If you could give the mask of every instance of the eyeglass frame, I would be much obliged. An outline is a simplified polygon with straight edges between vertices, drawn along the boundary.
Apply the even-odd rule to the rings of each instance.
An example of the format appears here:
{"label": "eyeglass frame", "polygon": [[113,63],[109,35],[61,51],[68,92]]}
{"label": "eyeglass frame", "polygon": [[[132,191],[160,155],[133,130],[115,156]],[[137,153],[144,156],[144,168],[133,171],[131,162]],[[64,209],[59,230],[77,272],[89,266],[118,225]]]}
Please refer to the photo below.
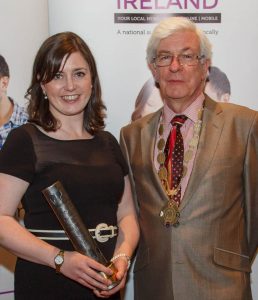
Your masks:
{"label": "eyeglass frame", "polygon": [[[205,58],[205,56],[204,54],[200,55],[194,54],[181,53],[177,54],[173,54],[169,52],[164,52],[164,54],[162,54],[162,53],[155,57],[153,57],[153,63],[155,66],[156,67],[163,67],[170,66],[174,59],[176,58],[181,67],[186,65],[189,66],[194,66],[198,65],[198,62],[203,59]],[[156,59],[161,55],[168,56],[170,56],[170,63],[169,63],[165,65],[159,65],[156,63]],[[180,56],[191,56],[189,55],[193,56],[196,61],[196,65],[195,63],[193,64],[181,63],[180,60]]]}

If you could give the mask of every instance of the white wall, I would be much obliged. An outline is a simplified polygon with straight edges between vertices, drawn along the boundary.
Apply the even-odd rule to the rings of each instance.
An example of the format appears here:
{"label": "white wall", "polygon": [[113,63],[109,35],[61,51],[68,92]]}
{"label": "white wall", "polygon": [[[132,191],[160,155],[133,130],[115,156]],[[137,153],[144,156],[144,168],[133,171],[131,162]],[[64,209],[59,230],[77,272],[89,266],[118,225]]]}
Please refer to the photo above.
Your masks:
{"label": "white wall", "polygon": [[[0,0],[0,54],[4,56],[10,68],[10,84],[8,90],[8,95],[12,97],[21,104],[25,104],[24,95],[29,84],[31,76],[32,66],[35,54],[41,43],[48,35],[48,4],[47,0]],[[8,252],[0,248],[0,296],[0,300],[10,300],[14,298],[12,293],[1,294],[13,290],[13,270],[15,261],[15,257],[10,255]]]}
{"label": "white wall", "polygon": [[28,86],[30,81],[33,61],[37,50],[42,42],[48,35],[48,0],[0,0],[0,54],[5,57],[9,66],[11,75],[8,94],[21,104],[24,103],[24,95]]}

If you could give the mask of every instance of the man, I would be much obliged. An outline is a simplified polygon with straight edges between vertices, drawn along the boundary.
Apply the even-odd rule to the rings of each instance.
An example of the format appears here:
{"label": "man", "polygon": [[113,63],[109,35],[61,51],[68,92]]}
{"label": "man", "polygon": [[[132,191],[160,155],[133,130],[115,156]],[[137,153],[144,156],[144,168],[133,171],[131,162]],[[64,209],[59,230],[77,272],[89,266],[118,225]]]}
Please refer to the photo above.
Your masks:
{"label": "man", "polygon": [[214,66],[210,66],[207,81],[205,87],[205,92],[208,96],[217,101],[224,102],[229,102],[231,93],[231,89],[230,82],[226,74],[219,69],[219,68]]}
{"label": "man", "polygon": [[163,102],[161,97],[159,88],[157,86],[152,76],[151,78],[146,81],[140,91],[136,99],[135,104],[135,109],[132,114],[131,117],[131,121],[134,121],[148,114],[156,111],[162,107],[163,106]]}
{"label": "man", "polygon": [[[11,98],[7,96],[7,90],[10,76],[9,69],[8,65],[4,57],[0,54],[0,151],[9,133],[12,129],[21,125],[27,121],[27,114],[24,108],[20,106]],[[15,263],[15,257],[1,248],[0,249],[0,282],[3,282],[4,277],[8,278],[11,282],[12,278],[12,274],[7,270],[13,270]],[[19,211],[22,209],[20,205]],[[17,210],[17,218],[19,214]]]}
{"label": "man", "polygon": [[0,150],[4,143],[8,134],[12,129],[21,125],[27,121],[27,114],[24,108],[18,105],[14,100],[7,96],[7,90],[9,82],[9,77],[10,77],[8,64],[2,55],[0,55]]}
{"label": "man", "polygon": [[162,21],[154,30],[147,46],[147,59],[154,78],[159,85],[164,104],[160,110],[136,121],[121,129],[121,146],[131,168],[131,176],[139,209],[139,218],[141,229],[141,236],[134,271],[135,300],[215,300],[252,300],[250,284],[251,265],[257,249],[258,241],[257,227],[258,223],[258,113],[250,109],[227,103],[215,102],[203,93],[208,69],[211,63],[211,46],[205,34],[189,20],[181,17],[173,17]]}

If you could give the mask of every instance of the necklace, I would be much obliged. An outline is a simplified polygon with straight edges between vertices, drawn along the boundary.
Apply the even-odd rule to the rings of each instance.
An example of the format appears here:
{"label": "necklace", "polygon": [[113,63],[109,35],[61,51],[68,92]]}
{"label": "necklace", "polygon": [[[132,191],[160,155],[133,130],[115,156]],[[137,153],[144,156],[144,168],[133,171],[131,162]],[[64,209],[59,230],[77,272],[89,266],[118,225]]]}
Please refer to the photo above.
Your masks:
{"label": "necklace", "polygon": [[188,164],[191,160],[196,149],[198,145],[202,123],[203,106],[198,112],[198,119],[194,126],[193,131],[193,135],[189,143],[188,148],[184,154],[183,165],[183,173],[179,183],[176,187],[170,188],[168,180],[168,171],[165,165],[166,155],[165,157],[164,151],[166,142],[163,136],[164,132],[163,115],[161,116],[161,120],[158,131],[159,137],[157,147],[159,151],[157,156],[157,160],[160,166],[159,168],[158,175],[168,197],[168,201],[162,209],[159,214],[165,226],[168,227],[172,225],[177,227],[179,224],[180,213],[179,211],[178,204],[172,198],[177,194],[181,187],[182,179],[186,176],[188,169]]}

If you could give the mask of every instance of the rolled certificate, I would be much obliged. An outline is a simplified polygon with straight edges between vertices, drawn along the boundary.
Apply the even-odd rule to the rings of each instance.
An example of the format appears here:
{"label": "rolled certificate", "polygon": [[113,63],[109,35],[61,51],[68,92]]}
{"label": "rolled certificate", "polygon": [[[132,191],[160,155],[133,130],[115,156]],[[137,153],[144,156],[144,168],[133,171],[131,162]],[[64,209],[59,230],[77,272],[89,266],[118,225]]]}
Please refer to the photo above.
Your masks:
{"label": "rolled certificate", "polygon": [[116,273],[117,271],[115,267],[112,263],[108,262],[94,240],[89,231],[83,222],[77,210],[68,195],[60,181],[57,181],[52,185],[43,190],[42,192],[44,195],[55,214],[75,249],[77,251],[92,258],[102,264],[112,269],[114,275],[108,276],[102,272],[100,274],[104,277],[109,279],[113,282],[108,288],[110,289],[116,286],[119,282],[116,278]]}

